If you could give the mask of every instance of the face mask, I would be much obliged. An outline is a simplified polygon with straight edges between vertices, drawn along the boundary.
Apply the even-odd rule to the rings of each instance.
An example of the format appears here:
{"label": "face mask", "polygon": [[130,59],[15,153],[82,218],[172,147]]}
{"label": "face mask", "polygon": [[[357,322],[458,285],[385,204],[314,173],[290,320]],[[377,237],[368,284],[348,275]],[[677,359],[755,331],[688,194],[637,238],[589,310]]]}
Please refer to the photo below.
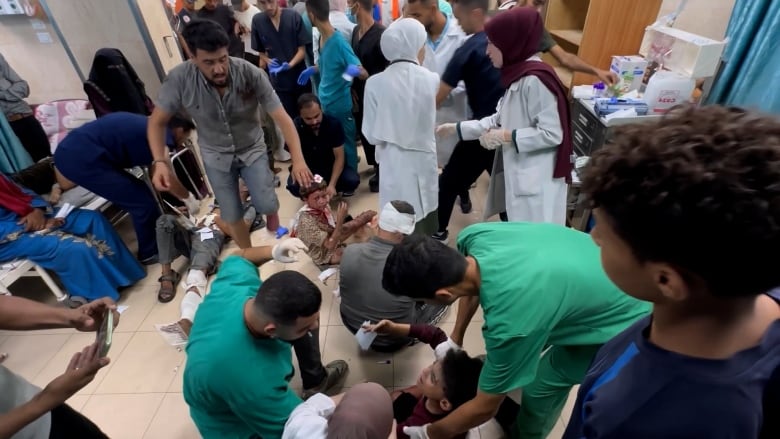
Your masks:
{"label": "face mask", "polygon": [[353,23],[357,24],[357,20],[352,10],[352,8],[348,8],[346,11],[346,15],[349,21]]}

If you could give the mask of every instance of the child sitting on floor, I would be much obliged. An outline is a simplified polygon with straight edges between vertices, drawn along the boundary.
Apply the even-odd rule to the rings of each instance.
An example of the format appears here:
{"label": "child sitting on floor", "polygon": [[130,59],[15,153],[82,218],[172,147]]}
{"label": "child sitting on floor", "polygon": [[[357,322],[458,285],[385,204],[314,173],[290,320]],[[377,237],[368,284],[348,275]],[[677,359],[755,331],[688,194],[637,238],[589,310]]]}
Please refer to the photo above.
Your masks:
{"label": "child sitting on floor", "polygon": [[308,187],[299,189],[301,198],[306,204],[297,212],[291,227],[291,236],[299,238],[309,249],[309,255],[316,265],[336,264],[340,263],[346,240],[366,225],[378,214],[372,210],[365,211],[353,219],[348,216],[347,206],[346,202],[340,202],[335,218],[329,204],[331,197],[327,190],[328,185],[326,180],[319,175],[315,175],[312,182]]}
{"label": "child sitting on floor", "polygon": [[[409,438],[404,432],[404,427],[421,426],[440,420],[456,409],[476,396],[483,361],[478,358],[472,358],[449,338],[441,329],[435,326],[422,324],[400,324],[385,319],[374,325],[363,326],[366,331],[398,337],[410,337],[430,345],[435,351],[436,361],[422,371],[415,386],[392,393],[394,417],[397,422],[397,438]],[[507,432],[517,413],[517,405],[507,398],[502,405],[496,418],[473,430],[478,430],[480,437],[502,437],[500,424]]]}

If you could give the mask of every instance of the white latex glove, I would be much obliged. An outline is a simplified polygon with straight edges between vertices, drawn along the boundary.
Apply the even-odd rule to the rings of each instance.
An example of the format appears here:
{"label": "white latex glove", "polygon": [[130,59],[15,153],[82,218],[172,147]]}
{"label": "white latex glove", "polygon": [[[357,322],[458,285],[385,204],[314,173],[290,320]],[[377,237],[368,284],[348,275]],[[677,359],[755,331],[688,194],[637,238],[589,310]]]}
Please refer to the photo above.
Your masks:
{"label": "white latex glove", "polygon": [[491,129],[478,138],[482,147],[488,150],[494,150],[502,145],[507,142],[507,131],[502,129]]}
{"label": "white latex glove", "polygon": [[403,428],[403,432],[412,439],[430,439],[427,433],[427,429],[430,424],[426,424],[422,426],[408,426]]}
{"label": "white latex glove", "polygon": [[449,137],[455,134],[457,130],[457,123],[445,123],[436,127],[435,133],[437,137]]}
{"label": "white latex glove", "polygon": [[436,346],[435,351],[435,355],[437,360],[442,360],[450,350],[457,351],[461,350],[461,347],[457,344],[449,337],[446,341],[442,342]]}
{"label": "white latex glove", "polygon": [[189,193],[186,199],[182,200],[184,203],[188,211],[188,214],[193,217],[196,217],[199,213],[201,205],[199,200],[191,193]]}
{"label": "white latex glove", "polygon": [[275,245],[272,249],[272,256],[274,260],[283,263],[289,263],[296,262],[298,259],[296,255],[302,251],[308,251],[307,247],[299,238],[289,238]]}

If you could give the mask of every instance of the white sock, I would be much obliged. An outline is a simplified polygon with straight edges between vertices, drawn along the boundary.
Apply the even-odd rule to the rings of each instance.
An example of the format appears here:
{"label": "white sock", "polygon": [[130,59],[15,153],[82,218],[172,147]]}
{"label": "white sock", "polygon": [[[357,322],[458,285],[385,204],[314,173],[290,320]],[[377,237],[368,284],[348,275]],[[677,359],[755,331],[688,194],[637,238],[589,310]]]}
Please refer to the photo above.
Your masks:
{"label": "white sock", "polygon": [[188,291],[183,298],[180,306],[181,314],[181,319],[186,319],[193,323],[194,317],[199,306],[202,303],[203,299],[199,294],[191,291]]}

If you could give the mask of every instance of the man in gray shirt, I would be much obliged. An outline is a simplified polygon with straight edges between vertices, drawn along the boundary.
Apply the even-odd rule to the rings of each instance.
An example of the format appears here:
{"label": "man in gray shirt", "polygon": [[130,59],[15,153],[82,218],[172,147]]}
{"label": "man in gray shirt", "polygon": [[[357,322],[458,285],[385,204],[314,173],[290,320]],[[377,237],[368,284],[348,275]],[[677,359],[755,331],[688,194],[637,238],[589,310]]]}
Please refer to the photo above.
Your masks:
{"label": "man in gray shirt", "polygon": [[[354,334],[366,320],[376,323],[384,319],[399,323],[414,324],[418,323],[435,325],[447,309],[447,306],[422,304],[406,297],[392,295],[382,288],[382,277],[386,260],[393,247],[414,231],[415,222],[415,210],[409,203],[402,201],[391,201],[384,206],[379,218],[379,229],[376,236],[366,243],[349,244],[345,249],[340,266],[340,285],[339,289],[341,298],[340,312],[343,323]],[[412,340],[405,337],[401,338],[379,335],[370,346],[373,350],[383,352],[393,352],[410,344]]]}
{"label": "man in gray shirt", "polygon": [[34,116],[33,111],[24,99],[28,97],[30,92],[28,83],[24,80],[13,70],[4,57],[0,53],[0,108],[22,145],[27,151],[35,162],[51,155],[49,139],[40,123]]}
{"label": "man in gray shirt", "polygon": [[247,61],[228,56],[229,35],[217,24],[209,20],[192,20],[184,29],[183,36],[192,54],[191,60],[172,69],[161,86],[156,107],[150,118],[148,129],[149,142],[154,159],[152,163],[153,183],[158,190],[166,191],[175,177],[172,171],[164,140],[166,124],[175,113],[182,111],[188,114],[195,120],[198,131],[198,142],[206,173],[221,209],[223,219],[230,225],[230,234],[241,249],[252,247],[248,227],[242,219],[243,211],[238,188],[239,177],[243,178],[249,190],[252,202],[258,214],[267,214],[267,229],[273,233],[280,227],[278,213],[279,204],[274,188],[273,175],[268,163],[267,148],[262,131],[261,110],[267,112],[281,130],[292,156],[292,177],[303,186],[309,185],[312,175],[304,160],[295,126],[282,106],[265,73]]}

